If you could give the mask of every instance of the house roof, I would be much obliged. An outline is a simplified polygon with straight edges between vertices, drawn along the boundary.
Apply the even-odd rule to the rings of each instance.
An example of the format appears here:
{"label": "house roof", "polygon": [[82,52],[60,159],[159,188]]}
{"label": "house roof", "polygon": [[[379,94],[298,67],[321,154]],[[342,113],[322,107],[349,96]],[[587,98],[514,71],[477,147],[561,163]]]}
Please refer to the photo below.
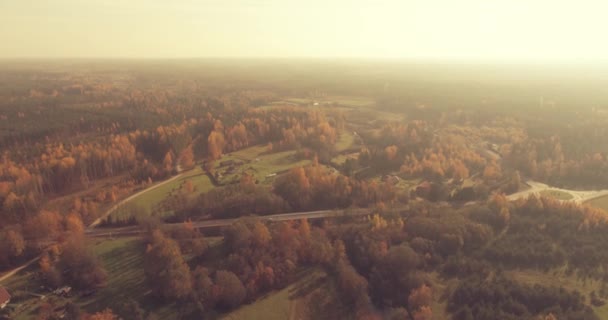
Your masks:
{"label": "house roof", "polygon": [[417,187],[418,188],[423,188],[428,189],[426,188],[430,189],[431,187],[431,186],[430,182],[426,181],[424,181],[420,183]]}
{"label": "house roof", "polygon": [[0,286],[0,304],[2,304],[8,301],[11,297],[7,290],[4,287]]}

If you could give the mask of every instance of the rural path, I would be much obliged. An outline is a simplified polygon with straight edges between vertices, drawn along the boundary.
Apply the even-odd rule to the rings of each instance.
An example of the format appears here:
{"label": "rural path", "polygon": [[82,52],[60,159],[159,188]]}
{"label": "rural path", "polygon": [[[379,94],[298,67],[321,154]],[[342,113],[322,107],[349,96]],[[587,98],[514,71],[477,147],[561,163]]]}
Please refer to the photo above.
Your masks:
{"label": "rural path", "polygon": [[140,191],[122,200],[118,203],[114,205],[110,208],[100,217],[88,226],[88,230],[96,227],[105,219],[121,206],[143,194],[149,191],[153,190],[173,181],[183,176],[181,165],[177,165],[177,170],[178,174],[168,179]]}
{"label": "rural path", "polygon": [[1,276],[0,277],[0,282],[2,282],[10,278],[17,273],[33,264],[34,263],[39,260],[40,256],[37,256],[24,264],[7,272]]}

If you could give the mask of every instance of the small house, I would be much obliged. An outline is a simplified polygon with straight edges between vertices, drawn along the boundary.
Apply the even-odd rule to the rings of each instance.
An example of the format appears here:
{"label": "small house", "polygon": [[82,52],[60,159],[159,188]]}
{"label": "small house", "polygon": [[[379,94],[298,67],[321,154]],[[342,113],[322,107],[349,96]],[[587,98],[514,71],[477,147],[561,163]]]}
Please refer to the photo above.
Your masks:
{"label": "small house", "polygon": [[68,286],[64,286],[64,287],[59,288],[54,291],[54,294],[58,296],[63,296],[65,297],[69,296],[70,292],[71,292],[72,288]]}
{"label": "small house", "polygon": [[8,292],[4,287],[0,286],[0,310],[5,308],[8,304],[10,302],[11,296]]}
{"label": "small house", "polygon": [[416,187],[416,191],[415,191],[417,196],[423,198],[428,198],[431,192],[431,187],[432,189],[431,183],[430,183],[427,181],[423,181]]}
{"label": "small house", "polygon": [[394,175],[384,175],[381,180],[383,181],[381,182],[387,182],[393,185],[395,185],[399,183],[400,182],[400,178],[398,176]]}

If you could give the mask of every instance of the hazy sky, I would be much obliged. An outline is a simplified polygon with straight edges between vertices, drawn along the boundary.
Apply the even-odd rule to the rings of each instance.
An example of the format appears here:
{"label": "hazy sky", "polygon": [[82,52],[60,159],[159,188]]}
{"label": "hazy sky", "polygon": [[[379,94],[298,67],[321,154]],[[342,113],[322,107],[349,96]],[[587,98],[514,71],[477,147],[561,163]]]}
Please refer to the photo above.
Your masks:
{"label": "hazy sky", "polygon": [[0,0],[0,57],[136,57],[159,58],[196,57],[329,57],[471,59],[497,60],[568,61],[588,62],[608,59],[608,43],[605,36],[608,26],[606,1],[570,0],[311,0],[304,1],[284,0]]}

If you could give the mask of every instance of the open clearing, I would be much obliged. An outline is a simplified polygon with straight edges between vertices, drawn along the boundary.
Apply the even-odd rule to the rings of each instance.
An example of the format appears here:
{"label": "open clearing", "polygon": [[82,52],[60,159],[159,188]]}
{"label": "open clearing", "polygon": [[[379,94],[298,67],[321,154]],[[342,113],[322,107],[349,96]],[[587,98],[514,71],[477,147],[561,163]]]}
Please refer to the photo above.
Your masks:
{"label": "open clearing", "polygon": [[338,140],[335,145],[336,151],[340,152],[348,149],[352,147],[353,147],[355,141],[353,133],[349,131],[345,130],[341,132]]}
{"label": "open clearing", "polygon": [[319,281],[325,277],[325,273],[319,270],[312,270],[308,269],[302,271],[298,280],[294,283],[281,290],[269,293],[253,303],[242,307],[220,318],[222,320],[287,320],[306,319],[305,295],[319,286]]}
{"label": "open clearing", "polygon": [[216,161],[216,166],[215,170],[221,174],[220,183],[225,184],[233,183],[239,181],[242,174],[246,172],[254,177],[259,183],[268,184],[272,182],[275,176],[291,168],[308,165],[312,161],[305,159],[300,160],[295,157],[296,151],[267,152],[267,146],[254,146],[225,155],[218,161]]}
{"label": "open clearing", "polygon": [[357,153],[346,154],[342,154],[335,156],[337,157],[332,158],[331,162],[339,166],[343,164],[349,159],[357,160],[359,155],[358,151]]}

